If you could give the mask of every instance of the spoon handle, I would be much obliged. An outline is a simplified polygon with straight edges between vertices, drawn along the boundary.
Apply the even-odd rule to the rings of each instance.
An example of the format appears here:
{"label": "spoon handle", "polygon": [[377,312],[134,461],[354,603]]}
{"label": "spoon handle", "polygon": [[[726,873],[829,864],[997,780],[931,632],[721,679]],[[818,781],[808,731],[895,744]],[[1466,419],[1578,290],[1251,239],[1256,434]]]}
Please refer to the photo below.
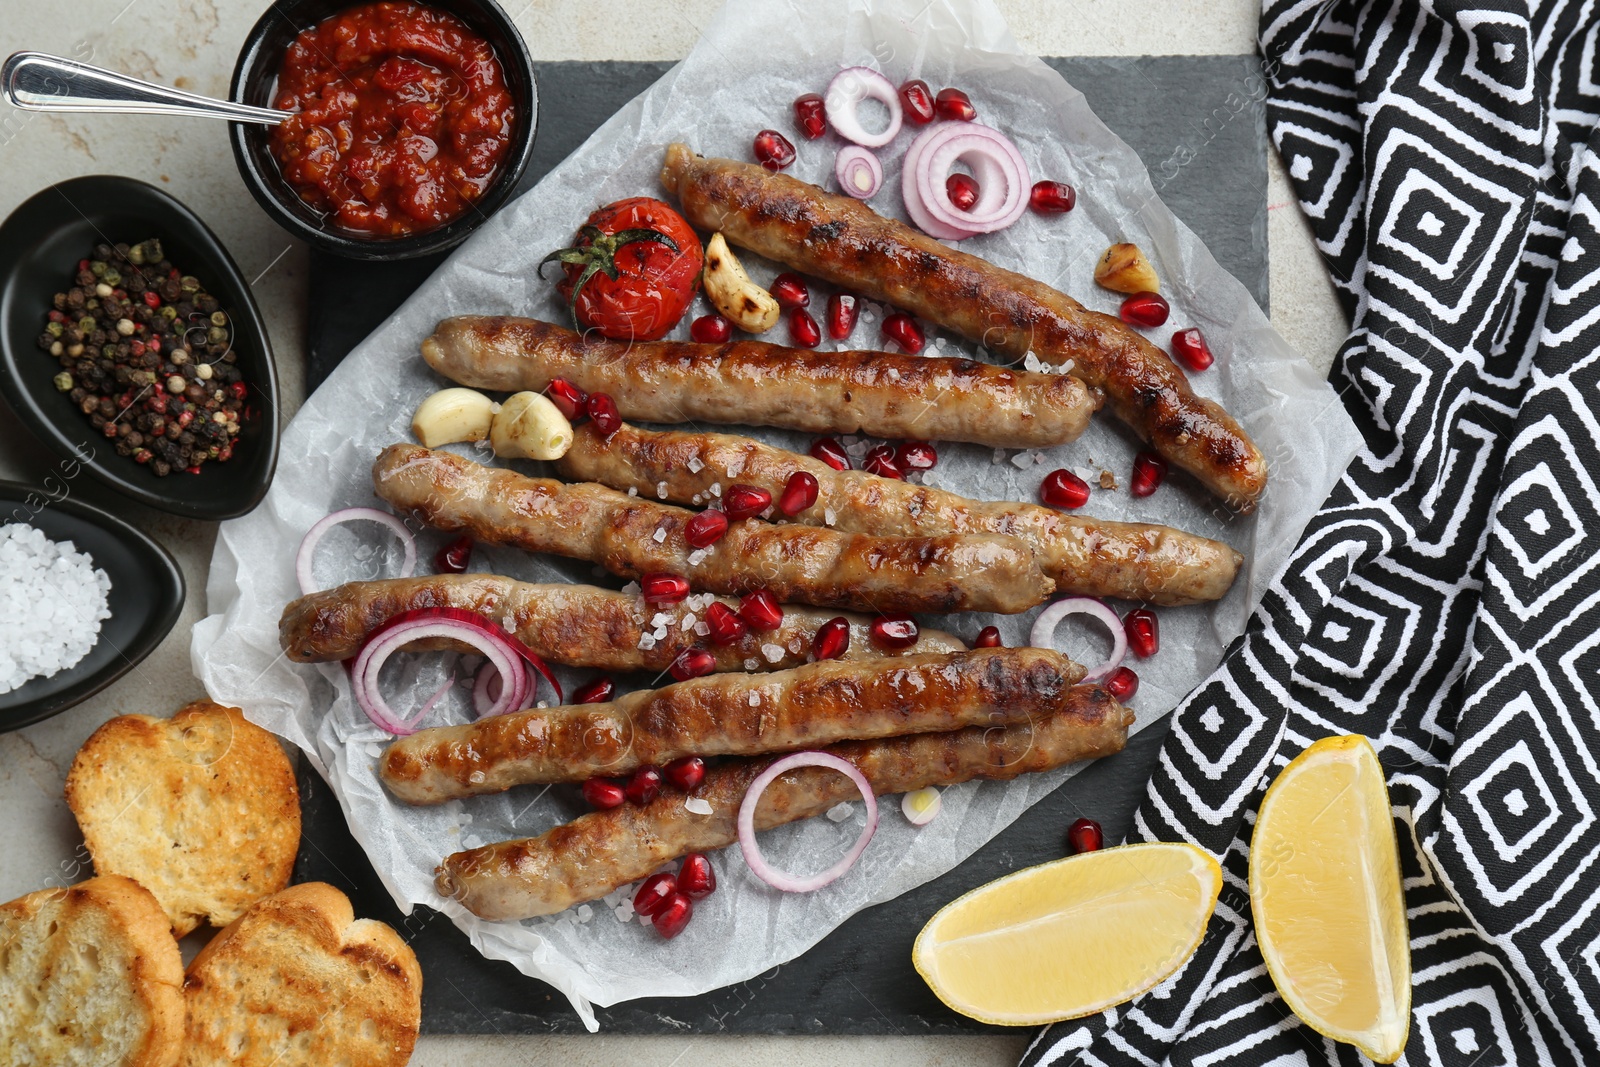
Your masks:
{"label": "spoon handle", "polygon": [[19,52],[11,55],[0,69],[0,91],[13,105],[26,110],[68,112],[103,112],[186,115],[277,125],[289,117],[287,112],[213,99],[129,77],[120,73],[39,52]]}

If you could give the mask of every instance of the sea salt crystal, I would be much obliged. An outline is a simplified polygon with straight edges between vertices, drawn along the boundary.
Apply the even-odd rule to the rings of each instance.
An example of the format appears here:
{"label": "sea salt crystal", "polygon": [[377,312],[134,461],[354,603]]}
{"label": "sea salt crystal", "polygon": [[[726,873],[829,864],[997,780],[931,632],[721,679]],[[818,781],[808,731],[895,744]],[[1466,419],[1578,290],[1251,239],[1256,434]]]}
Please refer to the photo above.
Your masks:
{"label": "sea salt crystal", "polygon": [[756,657],[751,657],[744,660],[743,664],[746,671],[755,671],[760,667],[760,662]]}
{"label": "sea salt crystal", "polygon": [[651,627],[660,627],[671,621],[671,617],[668,613],[662,612],[658,612],[651,618]]}
{"label": "sea salt crystal", "polygon": [[692,566],[697,566],[707,558],[710,553],[710,549],[696,549],[687,555],[687,562]]}
{"label": "sea salt crystal", "polygon": [[637,596],[641,591],[641,587],[637,581],[631,581],[623,586],[620,592],[626,596]]}
{"label": "sea salt crystal", "polygon": [[664,543],[666,536],[666,531],[664,527],[658,527],[654,532],[652,536],[654,541],[658,543]]}
{"label": "sea salt crystal", "polygon": [[695,634],[700,637],[705,637],[709,635],[710,631],[709,625],[703,621],[695,623],[694,630]]}
{"label": "sea salt crystal", "polygon": [[714,482],[710,488],[710,492],[713,497],[721,498],[722,493],[722,487],[720,482]]}
{"label": "sea salt crystal", "polygon": [[666,639],[667,635],[667,628],[665,623],[654,628],[653,635],[658,642]]}
{"label": "sea salt crystal", "polygon": [[692,456],[686,463],[688,470],[692,473],[697,473],[704,468],[705,464],[698,456]]}
{"label": "sea salt crystal", "polygon": [[1005,457],[1005,450],[1002,448],[994,448],[991,462],[997,464],[1003,461]]}
{"label": "sea salt crystal", "polygon": [[1023,361],[1023,366],[1025,370],[1037,373],[1047,370],[1031,349],[1025,353]]}
{"label": "sea salt crystal", "polygon": [[697,620],[694,612],[690,612],[685,615],[680,624],[680,628],[686,632],[693,629]]}
{"label": "sea salt crystal", "polygon": [[1013,456],[1011,461],[1013,465],[1020,469],[1025,469],[1033,465],[1035,461],[1034,457],[1034,453],[1027,451],[1022,451]]}
{"label": "sea salt crystal", "polygon": [[824,515],[825,525],[830,527],[834,525],[837,516],[835,510],[831,508],[825,508]]}
{"label": "sea salt crystal", "polygon": [[684,801],[684,810],[699,815],[709,815],[713,813],[713,807],[705,798],[691,797]]}
{"label": "sea salt crystal", "polygon": [[77,664],[96,645],[102,621],[111,617],[107,598],[112,585],[106,572],[96,568],[90,554],[78,552],[73,541],[53,542],[41,531],[25,523],[0,524],[0,693],[9,692],[35,676],[49,677]]}
{"label": "sea salt crystal", "polygon": [[633,486],[630,486],[627,491],[627,495],[631,497],[637,497],[638,493],[637,488]]}
{"label": "sea salt crystal", "polygon": [[647,651],[653,649],[657,643],[657,639],[652,633],[642,633],[638,643],[639,649]]}
{"label": "sea salt crystal", "polygon": [[828,810],[826,815],[829,820],[838,823],[850,818],[854,811],[854,805],[850,802],[840,802]]}
{"label": "sea salt crystal", "polygon": [[634,915],[633,907],[630,899],[616,906],[614,913],[618,921],[624,923],[630,922]]}
{"label": "sea salt crystal", "polygon": [[578,907],[577,912],[577,921],[581,924],[585,924],[591,921],[593,914],[593,910],[592,906],[586,903]]}
{"label": "sea salt crystal", "polygon": [[783,647],[776,644],[766,643],[761,646],[761,651],[769,663],[776,663],[780,661],[784,658],[785,651]]}
{"label": "sea salt crystal", "polygon": [[659,499],[666,499],[668,494],[668,483],[664,480],[657,483],[656,492]]}
{"label": "sea salt crystal", "polygon": [[747,701],[750,707],[757,707],[760,703],[760,695],[758,691],[752,690],[748,695]]}

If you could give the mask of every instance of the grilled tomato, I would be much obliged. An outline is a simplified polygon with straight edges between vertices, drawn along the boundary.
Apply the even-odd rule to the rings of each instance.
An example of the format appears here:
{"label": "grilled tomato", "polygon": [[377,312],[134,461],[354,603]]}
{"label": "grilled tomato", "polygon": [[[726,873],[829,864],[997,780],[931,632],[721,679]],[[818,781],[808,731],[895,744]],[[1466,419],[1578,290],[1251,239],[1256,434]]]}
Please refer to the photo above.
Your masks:
{"label": "grilled tomato", "polygon": [[692,228],[671,206],[652,198],[635,196],[597,209],[580,229],[575,245],[550,253],[540,264],[540,270],[553,261],[564,265],[565,276],[558,288],[568,302],[577,330],[593,329],[605,337],[619,340],[650,341],[663,337],[684,316],[698,287],[703,261],[701,245]]}

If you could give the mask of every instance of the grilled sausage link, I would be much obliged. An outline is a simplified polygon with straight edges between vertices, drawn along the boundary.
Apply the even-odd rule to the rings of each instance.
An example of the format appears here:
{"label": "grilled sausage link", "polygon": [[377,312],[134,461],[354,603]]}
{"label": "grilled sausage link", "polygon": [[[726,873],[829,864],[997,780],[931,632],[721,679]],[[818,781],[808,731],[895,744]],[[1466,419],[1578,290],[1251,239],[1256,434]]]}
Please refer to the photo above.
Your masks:
{"label": "grilled sausage link", "polygon": [[461,384],[480,389],[542,391],[552,378],[565,378],[586,391],[611,394],[624,418],[661,423],[708,422],[783,427],[818,433],[861,433],[879,437],[968,441],[999,447],[1046,447],[1077,439],[1102,399],[1074,376],[1011,370],[962,358],[913,356],[875,351],[810,351],[754,341],[708,344],[668,341],[624,343],[592,338],[537,320],[502,317],[466,316],[443,320],[422,344],[423,357],[436,371]]}
{"label": "grilled sausage link", "polygon": [[378,457],[372,475],[377,494],[399,510],[413,511],[437,529],[469,531],[479,541],[589,560],[630,579],[655,571],[683,575],[698,589],[727,595],[765,588],[779,600],[877,613],[980,611],[1016,613],[1042,602],[1053,587],[1026,546],[1013,538],[990,534],[950,535],[933,538],[878,538],[798,525],[775,525],[754,520],[736,523],[710,549],[690,550],[683,529],[694,513],[589,484],[571,485],[480,465],[452,454],[410,445],[390,445]]}
{"label": "grilled sausage link", "polygon": [[879,216],[865,203],[750,164],[698,157],[684,144],[668,147],[660,177],[690,223],[776,261],[921,316],[995,351],[1020,359],[1029,351],[1053,363],[1072,361],[1072,373],[1108,395],[1113,411],[1159,452],[1239,510],[1250,510],[1268,482],[1265,459],[1237,422],[1216,403],[1195,395],[1181,369],[1159,348],[1113,316],[1089,311],[1070,297],[1042,283],[947,246],[898,221]]}
{"label": "grilled sausage link", "polygon": [[519,785],[585,781],[591,777],[625,775],[645,765],[661,765],[683,756],[755,755],[819,747],[845,740],[953,730],[967,726],[1013,724],[1054,714],[1070,703],[1069,692],[1085,670],[1057,652],[1035,648],[991,648],[892,660],[822,661],[779,673],[713,675],[625,695],[612,702],[547,709],[534,708],[456,725],[424,730],[392,742],[379,762],[380,776],[397,799],[414,804],[434,804],[473,795],[501,792]]}
{"label": "grilled sausage link", "polygon": [[[536,837],[492,844],[448,856],[438,870],[435,885],[441,895],[457,899],[478,916],[493,920],[511,920],[556,913],[649,875],[665,863],[691,852],[719,849],[737,841],[737,812],[747,789],[771,759],[737,759],[712,769],[693,794],[711,804],[711,814],[701,816],[684,810],[684,795],[667,790],[646,806],[627,805],[589,813]],[[825,750],[852,762],[865,776],[878,796],[978,779],[1004,779],[1121,751],[1134,715],[1097,686],[1076,686],[1064,710],[1038,722],[836,744]],[[857,797],[851,781],[836,772],[808,766],[782,774],[765,790],[754,814],[758,830],[822,814],[837,803]]]}
{"label": "grilled sausage link", "polygon": [[[476,612],[499,624],[547,661],[610,671],[663,671],[686,649],[698,645],[715,655],[718,671],[783,670],[805,664],[817,629],[837,612],[788,606],[778,630],[747,634],[730,646],[716,645],[696,630],[708,604],[648,605],[638,596],[577,584],[530,584],[491,574],[472,573],[354,582],[299,598],[286,607],[280,619],[280,644],[290,659],[297,662],[335,662],[355,656],[369,634],[389,618],[406,611],[443,606]],[[884,650],[871,643],[869,617],[847,613],[852,638],[845,659],[961,651],[966,646],[953,634],[922,628],[916,644],[902,650]],[[443,649],[468,650],[447,641],[420,641],[406,647],[413,650]],[[738,602],[723,599],[724,606],[735,609]],[[657,639],[653,634],[664,628],[667,636]]]}
{"label": "grilled sausage link", "polygon": [[572,448],[556,463],[562,476],[657,495],[664,486],[666,499],[685,504],[711,500],[714,486],[737,482],[767,489],[777,501],[790,477],[799,470],[815,476],[819,489],[815,504],[792,517],[795,521],[860,534],[913,537],[984,532],[1014,536],[1030,547],[1058,593],[1117,597],[1172,606],[1220,599],[1231,586],[1243,558],[1226,544],[1161,525],[1114,522],[1067,514],[1039,506],[1006,501],[974,501],[952,493],[858,471],[837,471],[826,463],[737,435],[645,430],[625,424],[608,439],[588,423],[577,427]]}

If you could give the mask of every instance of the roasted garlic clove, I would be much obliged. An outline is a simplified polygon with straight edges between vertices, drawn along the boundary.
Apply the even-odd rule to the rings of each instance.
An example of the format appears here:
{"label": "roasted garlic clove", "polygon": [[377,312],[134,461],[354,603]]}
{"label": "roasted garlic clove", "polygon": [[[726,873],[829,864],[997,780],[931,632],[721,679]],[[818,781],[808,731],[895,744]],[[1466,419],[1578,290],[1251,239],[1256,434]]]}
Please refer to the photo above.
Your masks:
{"label": "roasted garlic clove", "polygon": [[1140,249],[1132,243],[1120,243],[1110,246],[1100,258],[1096,266],[1094,277],[1097,283],[1111,290],[1124,293],[1159,292],[1159,280],[1154,269]]}
{"label": "roasted garlic clove", "polygon": [[432,448],[451,443],[480,441],[489,436],[493,417],[499,406],[484,394],[468,388],[454,387],[436,392],[425,399],[415,412],[411,431],[423,446]]}
{"label": "roasted garlic clove", "polygon": [[727,245],[722,235],[718,233],[709,238],[705,250],[703,280],[705,290],[713,305],[738,328],[749,333],[761,333],[773,327],[780,317],[780,305],[770,293],[753,282]]}
{"label": "roasted garlic clove", "polygon": [[573,430],[571,424],[554,403],[542,394],[524,391],[512,395],[502,404],[492,420],[489,439],[496,455],[505,458],[524,458],[540,460],[555,460],[566,454],[573,441]]}

